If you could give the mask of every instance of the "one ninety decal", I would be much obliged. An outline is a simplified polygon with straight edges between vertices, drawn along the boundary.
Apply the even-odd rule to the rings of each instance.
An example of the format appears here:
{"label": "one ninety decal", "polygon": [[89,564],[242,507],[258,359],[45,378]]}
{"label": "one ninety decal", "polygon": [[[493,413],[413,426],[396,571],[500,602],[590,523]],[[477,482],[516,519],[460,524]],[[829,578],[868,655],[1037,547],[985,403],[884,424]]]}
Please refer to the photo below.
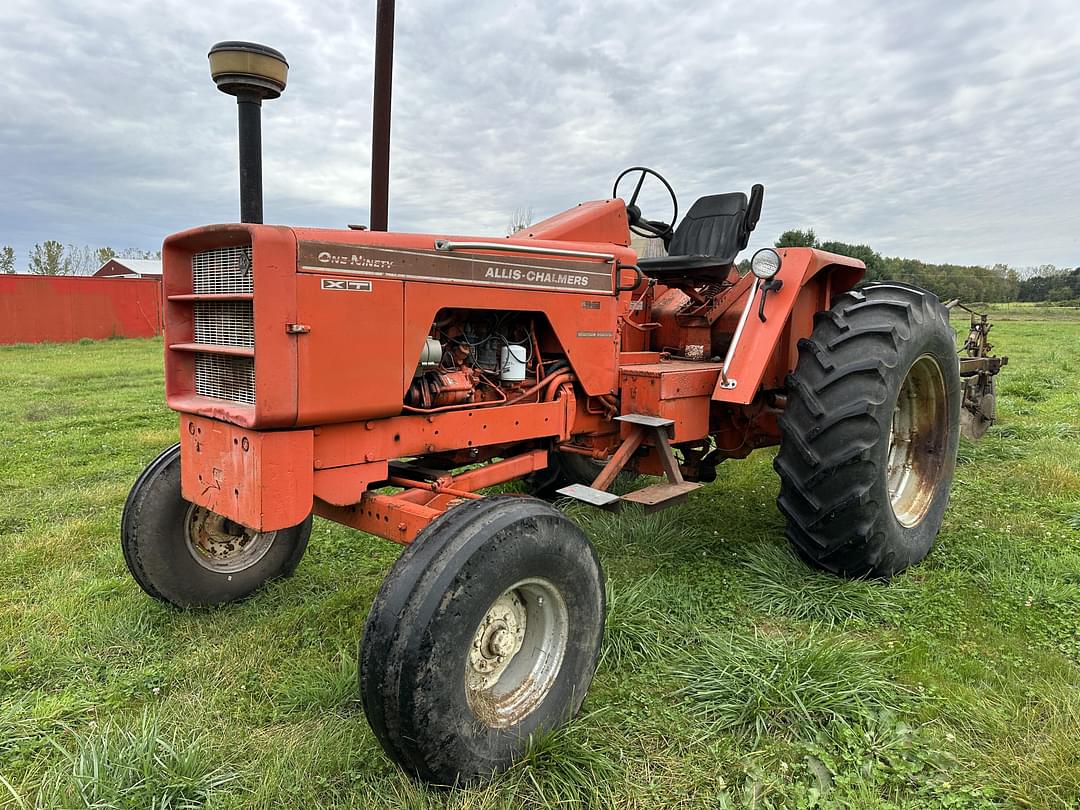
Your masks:
{"label": "one ninety decal", "polygon": [[[566,262],[491,254],[458,254],[451,256],[433,251],[387,248],[318,242],[300,242],[298,248],[298,262],[300,271],[317,272],[332,271],[378,277],[505,287],[574,291],[593,294],[614,293],[612,266],[599,262],[571,261]],[[337,279],[322,279],[322,289],[355,289],[351,287],[327,286],[329,282]]]}

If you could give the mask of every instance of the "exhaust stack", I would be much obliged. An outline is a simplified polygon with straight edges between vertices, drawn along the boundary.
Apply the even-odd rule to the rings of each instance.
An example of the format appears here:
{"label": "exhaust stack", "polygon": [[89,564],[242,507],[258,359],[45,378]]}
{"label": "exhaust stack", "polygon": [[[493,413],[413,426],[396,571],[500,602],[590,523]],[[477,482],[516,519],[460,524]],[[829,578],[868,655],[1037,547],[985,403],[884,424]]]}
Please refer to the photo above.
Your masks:
{"label": "exhaust stack", "polygon": [[275,49],[254,43],[238,41],[226,41],[215,44],[209,52],[211,76],[218,89],[225,93],[236,97],[238,108],[240,194],[240,221],[247,223],[263,223],[261,133],[261,104],[264,99],[276,99],[284,90],[287,82],[288,64],[284,56]]}
{"label": "exhaust stack", "polygon": [[372,137],[370,210],[370,230],[375,231],[386,231],[388,227],[388,211],[391,111],[395,0],[378,0],[376,21]]}

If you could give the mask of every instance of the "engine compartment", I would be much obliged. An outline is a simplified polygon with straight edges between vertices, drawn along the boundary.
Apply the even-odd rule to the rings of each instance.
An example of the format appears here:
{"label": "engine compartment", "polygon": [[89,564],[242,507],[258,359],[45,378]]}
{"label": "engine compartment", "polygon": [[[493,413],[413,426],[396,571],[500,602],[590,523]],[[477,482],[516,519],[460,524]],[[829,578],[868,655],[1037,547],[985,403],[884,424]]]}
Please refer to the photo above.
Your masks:
{"label": "engine compartment", "polygon": [[529,397],[545,377],[569,365],[562,354],[549,351],[549,356],[545,361],[541,349],[541,337],[548,338],[550,331],[542,321],[539,325],[532,313],[494,310],[449,309],[440,311],[432,325],[404,401],[405,409],[426,411],[462,406],[505,404]]}

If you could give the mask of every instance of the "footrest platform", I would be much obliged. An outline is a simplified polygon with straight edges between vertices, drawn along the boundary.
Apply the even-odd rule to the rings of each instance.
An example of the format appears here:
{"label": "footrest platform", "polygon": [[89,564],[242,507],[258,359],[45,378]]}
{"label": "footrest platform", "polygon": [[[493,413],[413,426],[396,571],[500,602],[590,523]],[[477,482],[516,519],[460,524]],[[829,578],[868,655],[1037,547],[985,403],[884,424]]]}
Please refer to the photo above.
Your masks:
{"label": "footrest platform", "polygon": [[573,484],[557,490],[557,494],[575,499],[599,508],[603,508],[612,511],[618,511],[620,504],[620,497],[612,493],[587,486],[583,484]]}
{"label": "footrest platform", "polygon": [[621,501],[635,503],[642,505],[646,512],[652,512],[678,504],[685,500],[689,493],[701,487],[700,483],[684,481],[680,483],[661,483],[649,486],[622,496]]}

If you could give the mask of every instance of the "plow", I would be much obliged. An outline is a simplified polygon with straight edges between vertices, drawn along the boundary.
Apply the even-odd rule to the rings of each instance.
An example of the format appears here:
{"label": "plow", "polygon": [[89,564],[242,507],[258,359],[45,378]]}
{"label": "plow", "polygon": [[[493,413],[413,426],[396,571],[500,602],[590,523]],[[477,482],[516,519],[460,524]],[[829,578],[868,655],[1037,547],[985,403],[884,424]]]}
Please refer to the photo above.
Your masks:
{"label": "plow", "polygon": [[959,367],[963,385],[963,398],[961,414],[961,432],[972,441],[979,440],[996,421],[996,378],[1002,366],[1008,364],[1008,357],[992,355],[993,347],[989,342],[989,333],[992,327],[987,313],[979,312],[955,299],[945,304],[949,310],[960,309],[968,313],[970,317],[968,333],[960,350]]}
{"label": "plow", "polygon": [[[406,772],[438,785],[467,784],[511,765],[534,733],[568,722],[582,705],[596,667],[604,631],[605,585],[601,563],[584,532],[551,502],[569,498],[600,509],[664,510],[717,479],[717,465],[774,446],[786,538],[808,564],[846,577],[889,577],[924,559],[942,525],[964,412],[978,434],[994,419],[994,377],[1006,360],[990,356],[987,319],[975,319],[959,361],[948,309],[930,292],[899,283],[860,284],[865,267],[856,259],[808,248],[758,249],[744,274],[737,269],[764,205],[764,187],[701,196],[680,219],[677,195],[666,179],[647,166],[619,174],[610,196],[574,205],[509,237],[262,225],[257,134],[259,107],[284,91],[288,63],[277,50],[231,41],[211,50],[211,75],[240,106],[242,222],[193,228],[167,237],[164,244],[166,398],[179,421],[179,442],[150,463],[131,489],[122,517],[121,543],[131,575],[150,596],[180,607],[220,605],[248,597],[265,582],[292,574],[305,552],[314,515],[402,545],[368,615],[359,650],[360,692],[366,717],[386,754]],[[643,211],[639,204],[646,182],[668,193],[671,211]],[[631,247],[631,233],[662,242],[664,256],[640,258]],[[716,485],[694,502],[704,510],[725,491]],[[486,495],[485,489],[518,481],[518,494]]]}

